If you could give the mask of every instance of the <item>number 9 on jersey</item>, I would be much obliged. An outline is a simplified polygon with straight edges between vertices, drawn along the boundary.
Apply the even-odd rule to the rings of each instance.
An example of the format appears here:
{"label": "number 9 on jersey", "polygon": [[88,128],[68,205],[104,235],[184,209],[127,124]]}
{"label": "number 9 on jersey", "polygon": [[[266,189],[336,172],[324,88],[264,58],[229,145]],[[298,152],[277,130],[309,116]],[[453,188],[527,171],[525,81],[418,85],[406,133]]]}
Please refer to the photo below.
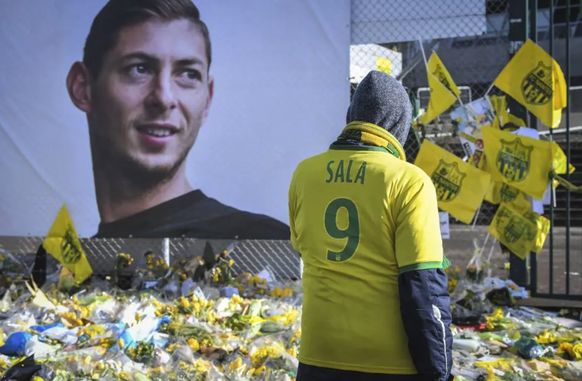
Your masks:
{"label": "number 9 on jersey", "polygon": [[[326,209],[325,214],[325,219],[324,223],[327,234],[331,237],[338,240],[346,240],[343,250],[339,251],[327,250],[327,260],[334,262],[343,262],[348,260],[353,256],[359,245],[360,236],[359,219],[358,210],[355,203],[351,200],[346,198],[338,198],[331,202]],[[343,229],[338,226],[338,213],[343,207],[347,210],[348,222],[347,226]]]}

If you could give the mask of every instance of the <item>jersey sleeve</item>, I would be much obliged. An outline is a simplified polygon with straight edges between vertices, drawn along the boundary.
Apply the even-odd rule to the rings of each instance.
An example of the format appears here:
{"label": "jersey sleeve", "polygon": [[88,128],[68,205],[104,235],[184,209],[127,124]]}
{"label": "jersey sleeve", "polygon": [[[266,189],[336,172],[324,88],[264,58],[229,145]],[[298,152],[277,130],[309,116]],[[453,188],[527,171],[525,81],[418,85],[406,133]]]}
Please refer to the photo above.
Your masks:
{"label": "jersey sleeve", "polygon": [[289,214],[290,236],[290,240],[292,245],[295,250],[300,254],[297,241],[297,235],[295,222],[296,210],[296,191],[295,186],[296,182],[295,178],[295,174],[294,174],[291,181],[288,194],[288,206]]}
{"label": "jersey sleeve", "polygon": [[429,177],[424,174],[400,194],[396,201],[396,218],[395,251],[400,274],[416,270],[436,268],[442,268],[443,252],[436,190]]}

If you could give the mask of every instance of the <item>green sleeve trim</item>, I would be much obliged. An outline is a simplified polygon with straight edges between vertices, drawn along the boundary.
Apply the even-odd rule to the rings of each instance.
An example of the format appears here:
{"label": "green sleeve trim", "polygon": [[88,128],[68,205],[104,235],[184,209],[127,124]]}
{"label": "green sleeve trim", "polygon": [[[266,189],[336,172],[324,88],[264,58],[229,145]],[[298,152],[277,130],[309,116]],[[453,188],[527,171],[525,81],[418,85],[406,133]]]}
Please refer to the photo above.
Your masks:
{"label": "green sleeve trim", "polygon": [[407,273],[407,272],[420,270],[431,269],[442,269],[443,267],[443,263],[441,262],[422,262],[424,263],[419,263],[406,266],[399,268],[399,274]]}

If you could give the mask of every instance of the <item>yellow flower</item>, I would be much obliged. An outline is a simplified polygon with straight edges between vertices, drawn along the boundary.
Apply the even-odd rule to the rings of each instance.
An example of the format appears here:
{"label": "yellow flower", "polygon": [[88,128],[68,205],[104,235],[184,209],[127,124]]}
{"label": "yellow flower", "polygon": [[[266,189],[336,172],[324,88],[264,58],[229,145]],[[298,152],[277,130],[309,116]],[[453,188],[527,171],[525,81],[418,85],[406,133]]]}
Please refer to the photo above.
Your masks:
{"label": "yellow flower", "polygon": [[182,296],[183,297],[181,297],[179,302],[181,306],[185,308],[189,308],[190,306],[190,304],[188,300]]}
{"label": "yellow flower", "polygon": [[256,369],[255,370],[253,373],[254,376],[260,376],[266,369],[266,367],[264,365]]}
{"label": "yellow flower", "polygon": [[234,264],[235,263],[234,260],[230,259],[232,260],[229,260],[228,265],[232,267]]}
{"label": "yellow flower", "polygon": [[189,346],[192,350],[194,352],[198,351],[200,348],[200,346],[197,340],[193,338],[189,338],[187,341],[187,342]]}
{"label": "yellow flower", "polygon": [[292,347],[287,350],[287,353],[294,357],[297,357],[297,352],[295,348]]}
{"label": "yellow flower", "polygon": [[280,356],[281,352],[280,348],[265,346],[267,347],[261,347],[256,349],[252,356],[252,362],[254,366],[262,365],[267,358],[276,358]]}
{"label": "yellow flower", "polygon": [[234,372],[241,368],[243,364],[242,363],[242,359],[239,357],[237,357],[237,359],[229,364],[229,368],[231,372]]}
{"label": "yellow flower", "polygon": [[171,354],[177,349],[179,345],[178,343],[173,343],[175,344],[170,344],[166,349],[167,352]]}

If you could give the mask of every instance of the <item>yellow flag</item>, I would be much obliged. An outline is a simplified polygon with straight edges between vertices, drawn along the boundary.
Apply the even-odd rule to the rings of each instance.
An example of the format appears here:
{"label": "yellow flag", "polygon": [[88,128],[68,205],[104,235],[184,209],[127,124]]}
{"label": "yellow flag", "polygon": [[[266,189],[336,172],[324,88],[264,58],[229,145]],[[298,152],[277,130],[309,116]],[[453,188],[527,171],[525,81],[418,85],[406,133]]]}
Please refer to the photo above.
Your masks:
{"label": "yellow flag", "polygon": [[93,272],[82,247],[75,228],[67,210],[66,206],[63,206],[60,211],[43,243],[45,250],[56,259],[63,264],[63,266],[75,274],[75,281],[80,284],[90,276]]}
{"label": "yellow flag", "polygon": [[424,170],[431,178],[437,192],[438,204],[441,209],[448,212],[454,217],[467,224],[471,223],[476,211],[481,203],[490,181],[490,175],[474,167],[447,151],[425,139],[414,164]]}
{"label": "yellow flag", "polygon": [[494,81],[494,85],[523,105],[536,116],[546,125],[552,128],[558,127],[561,121],[562,109],[567,106],[567,89],[563,74],[557,62],[539,46],[531,40],[527,40]]}
{"label": "yellow flag", "polygon": [[456,85],[448,71],[444,65],[435,51],[433,51],[428,61],[428,72],[436,78],[452,93],[458,97],[460,95],[460,91]]}
{"label": "yellow flag", "polygon": [[526,194],[518,189],[511,186],[508,183],[492,181],[485,198],[485,200],[493,204],[507,203],[513,208],[522,214],[531,210],[532,206]]}
{"label": "yellow flag", "polygon": [[[554,172],[558,174],[566,174],[567,170],[566,169],[568,164],[566,155],[560,146],[554,140],[552,143],[553,160]],[[570,163],[569,168],[569,172],[572,173],[575,171],[575,167]]]}
{"label": "yellow flag", "polygon": [[521,214],[503,202],[497,211],[489,228],[489,233],[494,236],[497,240],[503,244],[513,253],[522,259],[525,259],[536,244],[536,233],[538,227]]}
{"label": "yellow flag", "polygon": [[516,126],[516,128],[526,126],[525,122],[521,119],[512,114],[507,111],[507,105],[506,96],[490,96],[490,100],[496,115],[492,125],[493,128],[500,129],[504,126],[511,123]]}
{"label": "yellow flag", "polygon": [[483,127],[482,129],[488,166],[493,181],[505,182],[527,194],[542,200],[548,184],[552,165],[552,152],[551,143],[494,129],[490,127]]}
{"label": "yellow flag", "polygon": [[393,74],[392,73],[392,64],[391,60],[388,59],[383,57],[377,57],[376,61],[377,65],[377,70],[380,71],[384,72],[389,75]]}
{"label": "yellow flag", "polygon": [[[529,211],[524,214],[525,219],[526,218],[536,226],[536,230],[533,234],[535,234],[535,243],[532,249],[532,251],[539,254],[543,248],[546,238],[550,228],[550,221],[546,218],[537,213]],[[529,237],[531,240],[532,236],[532,232],[529,232]]]}
{"label": "yellow flag", "polygon": [[452,91],[459,91],[446,69],[438,57],[434,51],[428,64],[427,73],[428,82],[430,89],[430,99],[428,108],[425,113],[421,115],[419,119],[422,124],[428,124],[453,105],[456,101],[456,97]]}
{"label": "yellow flag", "polygon": [[495,112],[495,118],[492,125],[493,128],[500,129],[504,124],[508,123],[509,119],[509,114],[507,110],[507,102],[505,96],[490,96],[491,105],[492,105]]}

